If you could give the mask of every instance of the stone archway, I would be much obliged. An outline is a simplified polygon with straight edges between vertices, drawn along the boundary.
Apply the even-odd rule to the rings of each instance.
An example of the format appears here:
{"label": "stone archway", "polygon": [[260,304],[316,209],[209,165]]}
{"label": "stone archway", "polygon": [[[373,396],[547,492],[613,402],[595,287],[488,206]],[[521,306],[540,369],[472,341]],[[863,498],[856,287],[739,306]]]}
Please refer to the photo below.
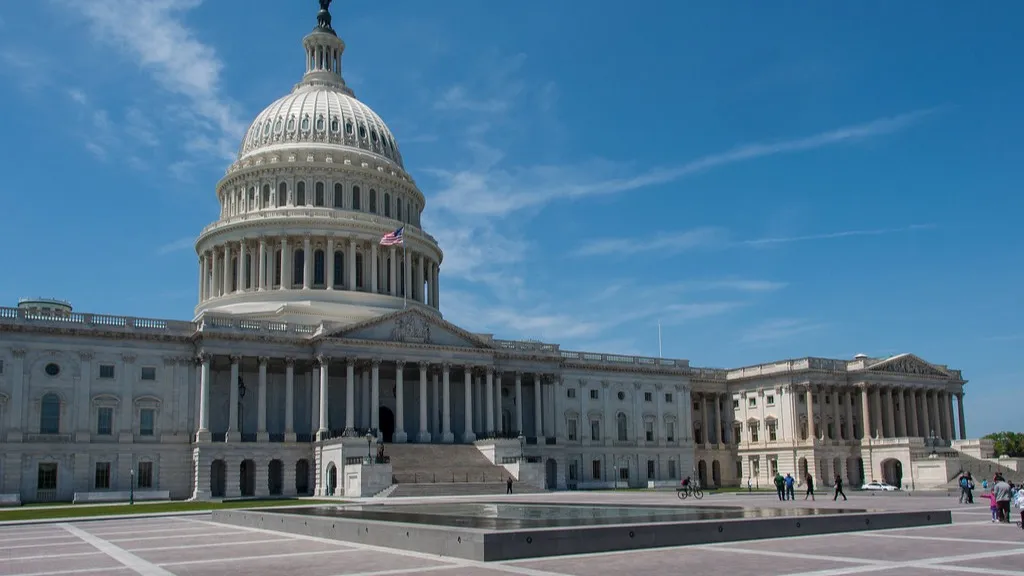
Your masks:
{"label": "stone archway", "polygon": [[295,490],[298,495],[308,495],[310,492],[310,464],[308,459],[299,459],[295,465]]}
{"label": "stone archway", "polygon": [[220,459],[216,459],[211,462],[210,469],[210,495],[214,498],[224,498],[226,490],[226,464],[224,460]]}
{"label": "stone archway", "polygon": [[882,478],[884,482],[898,488],[902,488],[902,481],[903,475],[902,464],[900,460],[893,458],[881,461],[880,465],[882,474]]}
{"label": "stone archway", "polygon": [[283,494],[283,462],[278,459],[272,459],[268,465],[268,491],[271,496],[278,496]]}
{"label": "stone archway", "polygon": [[337,466],[332,462],[328,464],[326,472],[326,479],[325,494],[329,496],[335,495],[337,489],[338,477]]}
{"label": "stone archway", "polygon": [[239,487],[240,495],[244,497],[251,497],[255,496],[255,462],[251,459],[245,459],[240,463],[239,472]]}
{"label": "stone archway", "polygon": [[706,461],[702,459],[698,464],[698,478],[699,484],[702,488],[707,486],[707,480],[708,476],[707,465]]}
{"label": "stone archway", "polygon": [[552,458],[548,458],[545,464],[545,487],[549,490],[555,490],[557,487],[557,461]]}
{"label": "stone archway", "polygon": [[718,488],[722,485],[721,470],[721,466],[718,460],[716,459],[712,461],[712,480],[713,486],[710,487]]}
{"label": "stone archway", "polygon": [[389,443],[393,442],[396,423],[395,420],[395,416],[391,409],[385,406],[380,406],[378,410],[379,418],[379,431],[382,442]]}

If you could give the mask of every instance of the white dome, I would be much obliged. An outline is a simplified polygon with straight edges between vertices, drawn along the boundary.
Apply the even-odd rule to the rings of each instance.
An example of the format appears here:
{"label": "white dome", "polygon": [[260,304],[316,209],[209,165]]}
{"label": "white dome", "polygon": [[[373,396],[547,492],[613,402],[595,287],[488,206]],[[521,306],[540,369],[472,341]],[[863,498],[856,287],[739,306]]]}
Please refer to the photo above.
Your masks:
{"label": "white dome", "polygon": [[379,116],[370,108],[348,93],[345,88],[331,86],[300,84],[293,92],[277,100],[262,111],[251,124],[239,150],[239,160],[254,153],[310,144],[355,148],[386,158],[404,169],[401,153],[390,130]]}

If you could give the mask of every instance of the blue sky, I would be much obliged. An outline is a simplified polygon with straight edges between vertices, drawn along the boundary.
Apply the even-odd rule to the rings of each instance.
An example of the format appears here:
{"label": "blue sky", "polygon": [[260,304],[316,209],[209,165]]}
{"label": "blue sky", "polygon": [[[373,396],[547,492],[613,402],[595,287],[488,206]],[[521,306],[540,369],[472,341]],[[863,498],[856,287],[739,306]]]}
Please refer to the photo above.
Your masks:
{"label": "blue sky", "polygon": [[[981,8],[962,3],[678,2],[407,0],[361,2],[338,0],[333,7],[335,26],[347,43],[345,77],[356,93],[388,122],[428,203],[424,224],[446,250],[441,279],[442,310],[448,319],[476,331],[556,342],[569,349],[657,355],[660,320],[665,354],[703,366],[738,366],[807,355],[845,358],[908,352],[965,370],[970,435],[1019,426],[1018,403],[1002,401],[1021,388],[1023,237],[1019,223],[1024,84],[1019,64],[1024,3],[992,2]],[[251,117],[297,82],[304,68],[300,40],[315,24],[317,1],[52,1],[0,3],[0,105],[3,109],[5,180],[3,303],[36,294],[70,299],[79,311],[190,319],[196,299],[195,234],[218,215],[214,189]]]}

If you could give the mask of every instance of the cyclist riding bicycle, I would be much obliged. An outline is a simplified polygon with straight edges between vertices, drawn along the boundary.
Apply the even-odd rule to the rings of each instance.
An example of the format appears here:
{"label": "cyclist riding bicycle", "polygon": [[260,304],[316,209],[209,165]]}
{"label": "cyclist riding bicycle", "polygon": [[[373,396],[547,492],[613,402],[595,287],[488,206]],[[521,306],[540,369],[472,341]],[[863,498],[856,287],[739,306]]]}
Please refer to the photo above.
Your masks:
{"label": "cyclist riding bicycle", "polygon": [[682,480],[681,485],[681,486],[685,488],[690,487],[691,479],[688,475],[687,477]]}

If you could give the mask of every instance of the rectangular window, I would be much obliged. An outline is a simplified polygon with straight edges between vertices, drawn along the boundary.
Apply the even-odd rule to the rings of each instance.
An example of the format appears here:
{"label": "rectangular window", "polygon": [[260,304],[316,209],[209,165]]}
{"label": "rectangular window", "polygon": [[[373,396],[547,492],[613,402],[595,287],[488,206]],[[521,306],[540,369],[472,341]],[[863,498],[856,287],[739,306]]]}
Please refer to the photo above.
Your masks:
{"label": "rectangular window", "polygon": [[619,468],[619,479],[625,481],[629,481],[629,470],[628,466],[624,466],[621,468]]}
{"label": "rectangular window", "polygon": [[578,480],[578,466],[577,462],[570,462],[568,470],[568,481],[574,482]]}
{"label": "rectangular window", "polygon": [[155,410],[151,408],[147,409],[142,409],[140,412],[140,436],[153,436],[154,434]]}
{"label": "rectangular window", "polygon": [[733,409],[735,410],[739,410],[740,408],[740,401],[737,399],[733,399]]}
{"label": "rectangular window", "polygon": [[567,398],[575,398],[576,396],[576,390],[573,388],[568,388],[567,391]]}
{"label": "rectangular window", "polygon": [[668,442],[675,442],[675,427],[674,422],[666,422],[666,438]]}
{"label": "rectangular window", "polygon": [[773,423],[768,425],[769,441],[773,442],[777,440],[777,425]]}
{"label": "rectangular window", "polygon": [[600,426],[600,420],[591,420],[591,441],[601,441]]}
{"label": "rectangular window", "polygon": [[826,394],[824,397],[825,401],[826,406],[827,405],[831,404],[831,396]]}
{"label": "rectangular window", "polygon": [[750,429],[750,436],[751,442],[758,442],[759,440],[759,435],[757,426],[751,426]]}
{"label": "rectangular window", "polygon": [[141,372],[141,380],[148,381],[156,381],[156,367],[142,367]]}
{"label": "rectangular window", "polygon": [[770,457],[769,459],[770,465],[771,475],[774,476],[778,474],[779,470],[778,465],[778,461],[777,457]]}
{"label": "rectangular window", "polygon": [[58,465],[55,463],[39,463],[37,470],[37,490],[57,490],[57,477]]}
{"label": "rectangular window", "polygon": [[597,480],[601,480],[602,475],[601,474],[601,460],[592,460],[592,479]]}
{"label": "rectangular window", "polygon": [[644,401],[647,402],[652,402],[653,400],[653,394],[650,392],[645,392],[644,395]]}
{"label": "rectangular window", "polygon": [[113,379],[115,376],[115,369],[114,365],[106,364],[102,364],[99,368],[99,377],[105,379]]}
{"label": "rectangular window", "polygon": [[4,363],[2,359],[0,359],[0,374],[3,374],[4,368]]}
{"label": "rectangular window", "polygon": [[100,490],[110,489],[110,474],[111,466],[109,462],[97,462],[95,468],[95,489]]}
{"label": "rectangular window", "polygon": [[668,403],[672,403],[673,401],[673,397],[672,393],[666,393],[665,396],[665,402]]}
{"label": "rectangular window", "polygon": [[655,467],[655,461],[651,460],[647,460],[647,476],[648,480],[653,480],[656,478]]}
{"label": "rectangular window", "polygon": [[751,460],[752,476],[759,477],[760,473],[759,458],[758,460],[756,457]]}
{"label": "rectangular window", "polygon": [[748,407],[751,408],[755,408],[757,405],[757,401],[756,397],[753,397],[753,396],[748,398]]}
{"label": "rectangular window", "polygon": [[677,479],[677,464],[675,460],[669,460],[669,479]]}
{"label": "rectangular window", "polygon": [[577,438],[577,420],[574,418],[569,418],[567,424],[567,436],[570,441],[575,441]]}
{"label": "rectangular window", "polygon": [[595,400],[599,399],[599,391],[595,389],[591,390],[590,391],[590,399]]}
{"label": "rectangular window", "polygon": [[700,406],[699,402],[693,402],[693,410],[696,411],[700,410]]}
{"label": "rectangular window", "polygon": [[654,442],[654,422],[648,421],[645,424],[645,440],[648,442]]}
{"label": "rectangular window", "polygon": [[113,408],[109,407],[101,407],[98,409],[97,422],[97,434],[108,436],[112,434]]}
{"label": "rectangular window", "polygon": [[774,395],[767,395],[766,398],[766,405],[769,406],[774,406],[775,402],[774,397]]}
{"label": "rectangular window", "polygon": [[149,489],[153,488],[153,462],[138,462],[138,469],[136,477],[137,479],[137,487],[141,489]]}

